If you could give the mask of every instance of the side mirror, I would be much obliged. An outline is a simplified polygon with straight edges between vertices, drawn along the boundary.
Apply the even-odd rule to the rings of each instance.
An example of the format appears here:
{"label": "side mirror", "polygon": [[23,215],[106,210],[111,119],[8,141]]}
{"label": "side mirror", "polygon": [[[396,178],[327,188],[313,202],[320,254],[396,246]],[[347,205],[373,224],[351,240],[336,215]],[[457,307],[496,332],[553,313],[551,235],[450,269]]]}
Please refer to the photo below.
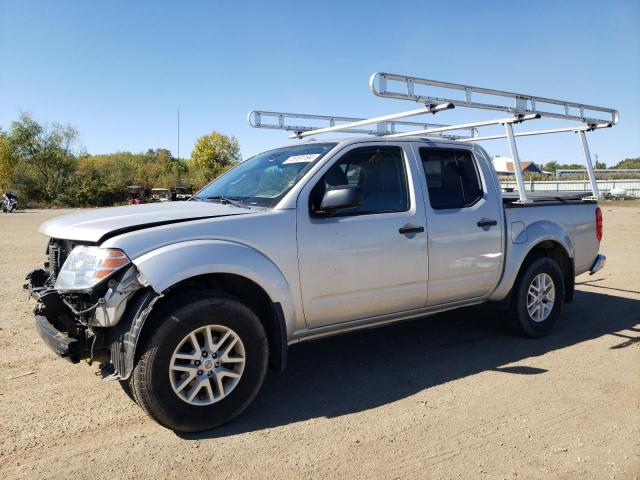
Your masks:
{"label": "side mirror", "polygon": [[338,185],[327,190],[324,195],[319,209],[316,213],[325,216],[334,215],[337,211],[356,208],[362,205],[363,199],[362,192],[359,187],[350,185]]}

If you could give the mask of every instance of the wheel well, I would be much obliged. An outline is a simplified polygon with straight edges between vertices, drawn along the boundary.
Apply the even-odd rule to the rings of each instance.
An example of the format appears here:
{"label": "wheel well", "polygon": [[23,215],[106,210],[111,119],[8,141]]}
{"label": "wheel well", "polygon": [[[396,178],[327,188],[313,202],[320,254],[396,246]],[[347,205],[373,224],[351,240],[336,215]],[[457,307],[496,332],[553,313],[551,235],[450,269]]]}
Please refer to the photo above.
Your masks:
{"label": "wheel well", "polygon": [[546,240],[536,245],[528,254],[522,264],[521,271],[532,259],[544,256],[554,259],[558,264],[563,273],[565,288],[565,296],[564,301],[568,303],[573,300],[575,285],[574,264],[573,260],[569,255],[564,247],[558,242],[551,240]]}
{"label": "wheel well", "polygon": [[264,289],[253,281],[239,275],[224,273],[215,273],[196,276],[182,281],[175,285],[165,292],[162,300],[190,291],[207,289],[227,294],[236,298],[253,311],[264,325],[269,344],[269,368],[276,371],[282,371],[286,368],[287,346],[287,333],[282,308],[279,303],[274,303]]}

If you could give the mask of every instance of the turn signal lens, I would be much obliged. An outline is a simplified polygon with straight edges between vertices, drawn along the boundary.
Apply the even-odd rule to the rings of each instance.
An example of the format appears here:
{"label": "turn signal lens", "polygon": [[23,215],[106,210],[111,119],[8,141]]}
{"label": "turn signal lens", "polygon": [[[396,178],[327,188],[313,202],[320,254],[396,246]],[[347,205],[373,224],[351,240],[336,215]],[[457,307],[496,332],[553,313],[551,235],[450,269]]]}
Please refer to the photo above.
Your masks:
{"label": "turn signal lens", "polygon": [[129,263],[129,260],[124,253],[118,250],[110,250],[106,259],[104,259],[96,271],[95,278],[96,280],[100,280],[108,276],[115,271]]}

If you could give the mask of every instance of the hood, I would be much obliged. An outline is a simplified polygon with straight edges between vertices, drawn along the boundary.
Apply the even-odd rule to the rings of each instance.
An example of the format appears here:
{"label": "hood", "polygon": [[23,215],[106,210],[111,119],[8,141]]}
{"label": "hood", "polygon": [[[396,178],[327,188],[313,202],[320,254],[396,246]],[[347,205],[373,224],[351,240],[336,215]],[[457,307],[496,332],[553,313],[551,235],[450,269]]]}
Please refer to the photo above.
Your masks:
{"label": "hood", "polygon": [[55,238],[99,243],[113,236],[132,231],[167,224],[209,218],[254,213],[255,211],[226,204],[194,201],[184,202],[167,202],[106,208],[102,208],[86,212],[61,216],[50,220],[41,225],[39,231],[45,235]]}

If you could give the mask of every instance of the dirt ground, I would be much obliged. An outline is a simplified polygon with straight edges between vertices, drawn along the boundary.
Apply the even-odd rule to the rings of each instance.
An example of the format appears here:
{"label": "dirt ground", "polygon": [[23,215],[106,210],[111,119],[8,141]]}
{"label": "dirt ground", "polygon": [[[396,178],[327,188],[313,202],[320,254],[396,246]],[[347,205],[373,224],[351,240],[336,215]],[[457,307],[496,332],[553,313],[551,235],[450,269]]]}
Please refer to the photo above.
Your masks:
{"label": "dirt ground", "polygon": [[561,323],[551,336],[533,341],[505,334],[494,314],[483,309],[470,309],[292,347],[289,368],[284,374],[269,374],[259,397],[241,417],[227,426],[200,435],[179,436],[150,421],[114,382],[106,383],[94,374],[97,368],[71,364],[56,358],[37,337],[31,312],[32,304],[21,287],[27,271],[42,264],[46,239],[36,232],[39,223],[64,211],[26,211],[0,217],[0,478],[249,478],[528,478],[640,478],[640,208],[605,205],[604,210],[605,237],[601,249],[608,257],[607,267],[597,275],[579,277],[575,302],[565,306]]}

